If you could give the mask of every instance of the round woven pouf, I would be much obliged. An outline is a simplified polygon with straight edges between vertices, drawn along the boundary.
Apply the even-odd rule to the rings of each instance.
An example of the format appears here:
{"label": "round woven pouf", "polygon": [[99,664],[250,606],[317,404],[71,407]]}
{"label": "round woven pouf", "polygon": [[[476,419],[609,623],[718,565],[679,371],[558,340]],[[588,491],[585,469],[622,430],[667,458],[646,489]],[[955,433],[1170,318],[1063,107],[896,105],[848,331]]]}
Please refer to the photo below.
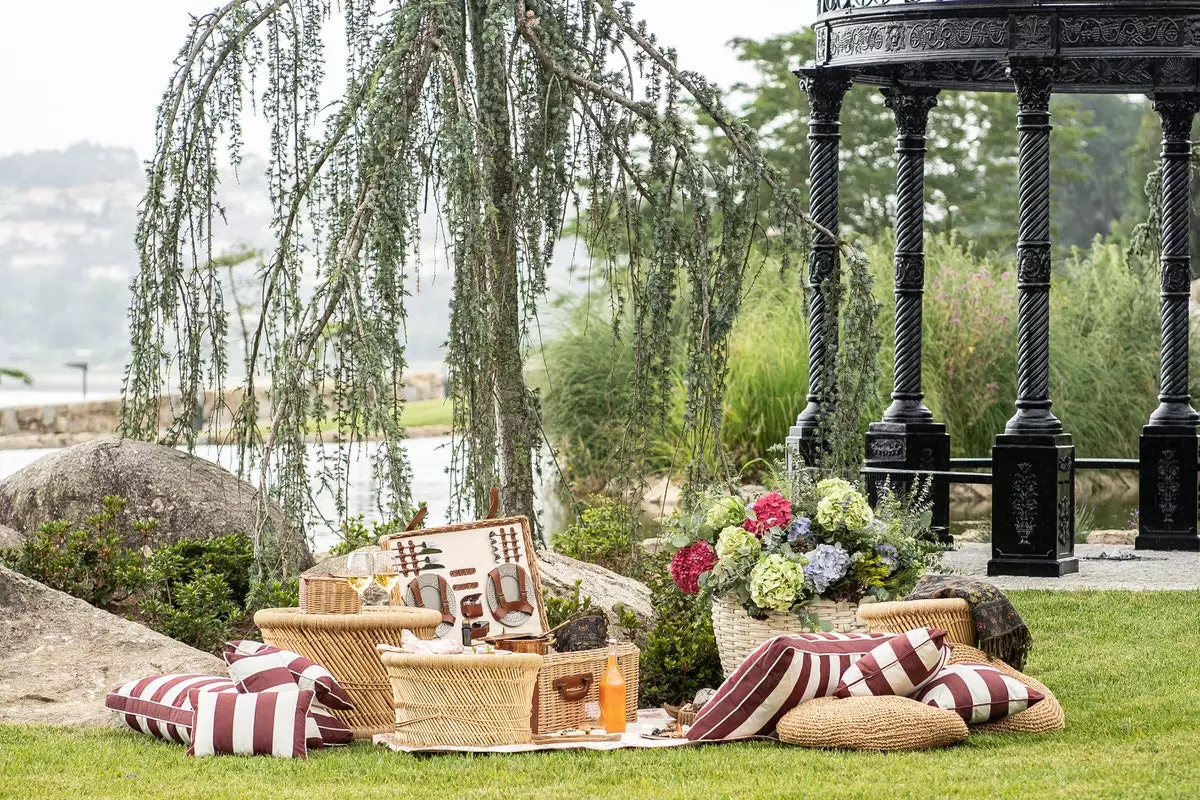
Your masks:
{"label": "round woven pouf", "polygon": [[974,730],[999,732],[1047,733],[1060,731],[1066,728],[1065,711],[1054,693],[1042,682],[1017,670],[1001,660],[989,658],[987,654],[975,647],[952,643],[950,664],[971,663],[988,664],[1043,695],[1043,700],[1024,711],[996,722],[975,726]]}
{"label": "round woven pouf", "polygon": [[964,740],[968,734],[967,725],[957,713],[929,706],[908,698],[896,696],[865,696],[841,699],[833,698],[816,698],[802,703],[782,717],[777,727],[780,740],[787,743],[813,748],[885,751],[926,749],[952,745]]}
{"label": "round woven pouf", "polygon": [[959,598],[947,598],[863,604],[858,610],[858,619],[869,632],[898,633],[925,627],[940,628],[947,631],[946,641],[974,646],[976,642],[976,632],[973,617],[968,602]]}
{"label": "round woven pouf", "polygon": [[531,719],[534,686],[544,658],[535,654],[487,655],[422,655],[387,652],[380,656],[391,682],[395,709],[395,743],[412,746],[474,746],[483,747],[529,743],[532,739]]}

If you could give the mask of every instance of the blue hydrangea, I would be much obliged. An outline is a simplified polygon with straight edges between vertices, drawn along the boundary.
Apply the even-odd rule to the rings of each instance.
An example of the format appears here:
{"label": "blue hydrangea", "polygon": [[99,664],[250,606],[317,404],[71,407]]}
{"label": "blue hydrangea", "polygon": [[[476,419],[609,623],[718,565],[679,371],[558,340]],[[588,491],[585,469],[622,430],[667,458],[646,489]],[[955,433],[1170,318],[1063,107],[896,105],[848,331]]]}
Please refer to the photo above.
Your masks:
{"label": "blue hydrangea", "polygon": [[805,517],[796,517],[788,527],[786,533],[786,538],[789,543],[794,543],[811,535],[812,531],[811,520]]}
{"label": "blue hydrangea", "polygon": [[840,545],[820,544],[807,554],[808,563],[803,568],[805,578],[812,586],[816,594],[821,595],[833,584],[840,580],[846,575],[851,563],[851,555]]}
{"label": "blue hydrangea", "polygon": [[884,542],[877,545],[876,550],[877,554],[881,557],[883,563],[887,564],[892,572],[896,571],[900,565],[899,553],[896,547],[888,543]]}

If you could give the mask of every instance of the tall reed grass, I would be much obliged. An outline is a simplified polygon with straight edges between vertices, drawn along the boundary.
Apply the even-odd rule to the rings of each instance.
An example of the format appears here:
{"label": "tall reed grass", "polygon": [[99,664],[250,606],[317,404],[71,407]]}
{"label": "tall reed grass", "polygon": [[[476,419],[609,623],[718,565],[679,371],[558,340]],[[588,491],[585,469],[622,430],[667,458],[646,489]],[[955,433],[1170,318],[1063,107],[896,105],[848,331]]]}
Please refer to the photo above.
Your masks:
{"label": "tall reed grass", "polygon": [[[1055,411],[1073,437],[1080,457],[1135,457],[1142,425],[1156,406],[1160,336],[1157,276],[1129,263],[1119,245],[1098,240],[1086,251],[1077,250],[1056,262],[1051,297],[1052,394]],[[1015,409],[1017,330],[1016,276],[1013,259],[978,255],[953,235],[928,238],[924,330],[924,386],[927,404],[950,431],[954,455],[984,457]],[[734,468],[769,456],[771,448],[782,442],[804,404],[807,390],[807,331],[803,294],[796,275],[781,275],[767,268],[750,287],[730,343],[730,365],[726,388],[723,442]],[[621,402],[637,401],[621,391],[632,363],[627,344],[613,342],[610,328],[592,318],[590,326],[573,325],[545,350],[551,385],[545,391],[546,422],[552,436],[567,445],[567,456],[577,477],[604,468],[604,455],[613,452],[613,437],[621,432]],[[894,306],[891,290],[891,240],[884,240],[867,247],[881,310],[881,402],[870,416],[879,419],[891,389]],[[682,436],[682,404],[654,444],[654,467],[667,468]],[[1194,358],[1193,377],[1200,376],[1200,359]]]}

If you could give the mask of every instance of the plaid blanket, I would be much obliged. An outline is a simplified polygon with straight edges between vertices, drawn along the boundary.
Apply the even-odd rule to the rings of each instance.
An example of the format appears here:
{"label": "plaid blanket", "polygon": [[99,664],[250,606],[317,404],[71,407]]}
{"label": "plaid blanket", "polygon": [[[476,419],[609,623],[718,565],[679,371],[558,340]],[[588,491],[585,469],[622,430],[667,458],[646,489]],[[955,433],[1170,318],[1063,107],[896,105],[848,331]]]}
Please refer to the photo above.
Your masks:
{"label": "plaid blanket", "polygon": [[962,598],[970,605],[976,629],[979,648],[994,658],[998,658],[1019,671],[1023,669],[1027,657],[1032,647],[1031,633],[1012,603],[1002,591],[990,583],[960,576],[926,575],[908,596],[907,600],[954,598]]}

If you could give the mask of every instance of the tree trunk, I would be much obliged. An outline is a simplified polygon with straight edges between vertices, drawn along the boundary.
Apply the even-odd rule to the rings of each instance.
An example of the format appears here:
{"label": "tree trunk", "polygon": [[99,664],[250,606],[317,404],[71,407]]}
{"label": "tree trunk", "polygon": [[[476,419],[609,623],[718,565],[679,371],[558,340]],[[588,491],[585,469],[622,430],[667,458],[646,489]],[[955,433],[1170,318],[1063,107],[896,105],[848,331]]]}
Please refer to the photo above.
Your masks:
{"label": "tree trunk", "polygon": [[471,37],[478,92],[480,143],[487,193],[488,256],[485,274],[492,293],[490,335],[491,355],[485,368],[490,369],[500,451],[500,476],[503,513],[533,518],[533,481],[532,458],[534,425],[528,390],[524,382],[521,308],[516,237],[517,199],[513,170],[512,126],[506,81],[507,46],[502,26],[486,24],[489,17],[499,18],[503,5],[495,0],[470,0]]}

